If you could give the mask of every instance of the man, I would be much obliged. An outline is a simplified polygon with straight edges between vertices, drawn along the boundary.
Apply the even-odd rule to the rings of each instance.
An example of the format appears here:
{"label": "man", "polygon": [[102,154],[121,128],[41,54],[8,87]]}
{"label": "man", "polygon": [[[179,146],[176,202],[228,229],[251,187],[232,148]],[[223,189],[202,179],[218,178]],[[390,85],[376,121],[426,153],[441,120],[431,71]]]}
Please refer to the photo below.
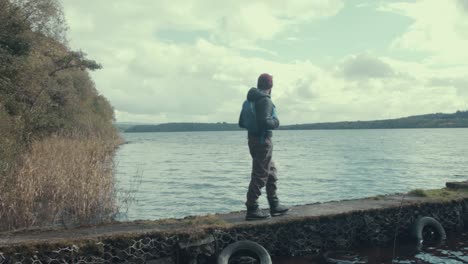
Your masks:
{"label": "man", "polygon": [[[277,187],[277,170],[272,159],[273,144],[271,139],[272,135],[272,130],[279,127],[279,121],[273,104],[270,97],[273,84],[273,79],[271,75],[265,73],[260,75],[258,79],[257,88],[251,88],[247,95],[248,102],[254,102],[255,116],[257,122],[258,132],[248,132],[248,143],[249,149],[252,159],[252,167],[251,180],[248,188],[246,206],[247,207],[246,220],[256,220],[269,218],[271,213],[271,215],[276,216],[285,214],[289,209],[281,205],[276,193]],[[257,201],[261,193],[261,189],[266,186],[267,200],[270,206],[270,214],[261,210],[260,209]],[[239,121],[239,126],[243,128],[243,116],[242,112]]]}

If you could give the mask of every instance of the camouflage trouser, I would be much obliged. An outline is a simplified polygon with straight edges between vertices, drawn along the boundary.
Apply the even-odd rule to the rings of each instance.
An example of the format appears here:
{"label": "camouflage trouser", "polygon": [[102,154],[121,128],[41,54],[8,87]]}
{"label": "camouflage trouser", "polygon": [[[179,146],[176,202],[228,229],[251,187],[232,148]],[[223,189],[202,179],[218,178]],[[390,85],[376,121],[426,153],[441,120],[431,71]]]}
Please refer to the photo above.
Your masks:
{"label": "camouflage trouser", "polygon": [[261,195],[261,189],[266,186],[267,199],[272,199],[276,198],[277,183],[277,171],[274,163],[272,159],[273,144],[270,137],[265,138],[265,142],[261,143],[258,137],[249,136],[249,140],[248,143],[250,152],[252,159],[252,167],[251,180],[248,188],[246,205],[251,206],[257,204],[258,197]]}

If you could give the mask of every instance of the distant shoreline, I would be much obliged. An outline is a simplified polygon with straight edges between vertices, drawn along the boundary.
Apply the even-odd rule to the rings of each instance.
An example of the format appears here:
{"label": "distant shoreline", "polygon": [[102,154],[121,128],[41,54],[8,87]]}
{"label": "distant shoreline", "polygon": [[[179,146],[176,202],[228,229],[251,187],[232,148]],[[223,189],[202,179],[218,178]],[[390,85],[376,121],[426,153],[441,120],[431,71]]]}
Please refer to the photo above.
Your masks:
{"label": "distant shoreline", "polygon": [[[393,119],[369,121],[355,121],[333,122],[305,124],[288,125],[282,126],[277,130],[346,130],[369,129],[403,129],[426,128],[468,128],[468,111],[457,111],[456,113],[448,114],[439,113],[415,116]],[[219,131],[242,131],[243,129],[239,128],[237,124],[223,122],[213,123],[197,123],[182,122],[178,123],[167,123],[155,125],[134,125],[132,126],[115,124],[122,132],[131,133],[158,132],[196,132]]]}
{"label": "distant shoreline", "polygon": [[[313,130],[318,131],[318,130],[322,131],[345,130],[408,130],[415,129],[413,130],[426,129],[468,129],[468,126],[464,127],[420,127],[398,128],[331,128],[327,129],[323,128],[319,129],[290,129],[278,128],[273,131],[309,131]],[[235,130],[189,130],[167,131],[121,131],[121,133],[172,133],[189,132],[193,133],[204,132],[248,132],[244,129],[237,129]]]}

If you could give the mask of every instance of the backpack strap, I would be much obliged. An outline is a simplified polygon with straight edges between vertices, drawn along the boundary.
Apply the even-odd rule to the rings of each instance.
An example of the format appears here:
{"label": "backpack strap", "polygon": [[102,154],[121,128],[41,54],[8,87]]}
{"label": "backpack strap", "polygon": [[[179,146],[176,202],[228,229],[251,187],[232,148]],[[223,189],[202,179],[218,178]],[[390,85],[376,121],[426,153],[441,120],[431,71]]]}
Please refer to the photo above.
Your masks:
{"label": "backpack strap", "polygon": [[265,133],[262,133],[262,134],[259,139],[260,144],[262,144],[262,146],[265,142]]}

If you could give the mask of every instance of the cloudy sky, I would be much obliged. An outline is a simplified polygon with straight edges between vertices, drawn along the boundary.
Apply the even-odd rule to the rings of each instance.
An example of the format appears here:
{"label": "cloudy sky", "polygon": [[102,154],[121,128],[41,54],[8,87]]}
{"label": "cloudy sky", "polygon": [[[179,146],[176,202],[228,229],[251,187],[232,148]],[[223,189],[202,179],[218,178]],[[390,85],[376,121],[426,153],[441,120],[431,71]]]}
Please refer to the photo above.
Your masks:
{"label": "cloudy sky", "polygon": [[265,0],[261,1],[173,0],[62,0],[70,29],[69,35],[71,48],[84,50],[92,58],[103,64],[104,68],[92,74],[99,92],[108,98],[115,109],[117,120],[123,122],[161,123],[166,122],[237,122],[241,104],[249,88],[255,86],[258,75],[266,71],[275,77],[272,98],[277,107],[282,124],[289,124],[333,121],[382,119],[437,112],[451,112],[468,109],[468,0],[417,0],[413,1],[371,0]]}

